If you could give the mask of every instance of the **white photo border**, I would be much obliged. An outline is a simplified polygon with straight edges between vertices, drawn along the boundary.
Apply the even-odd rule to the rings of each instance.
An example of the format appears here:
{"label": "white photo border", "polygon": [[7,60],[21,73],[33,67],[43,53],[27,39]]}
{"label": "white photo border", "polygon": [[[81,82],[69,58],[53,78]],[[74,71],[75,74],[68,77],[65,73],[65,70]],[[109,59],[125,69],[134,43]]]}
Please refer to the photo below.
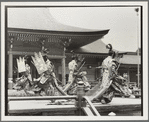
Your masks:
{"label": "white photo border", "polygon": [[[100,120],[148,120],[148,2],[125,2],[127,1],[123,2],[119,1],[121,2],[1,2],[1,47],[1,120],[4,121],[37,121],[35,120],[42,121],[63,121],[78,120],[80,121],[85,120],[89,121]],[[5,81],[5,75],[4,71],[5,67],[5,48],[4,50],[5,44],[5,6],[48,6],[46,5],[53,6],[99,6],[108,6],[108,5],[112,6],[116,6],[121,5],[121,6],[130,5],[139,5],[143,6],[143,41],[143,54],[143,81],[144,79],[143,86],[143,116],[118,116],[107,117],[107,116],[94,117],[82,116],[75,117],[71,116],[68,117],[64,116],[49,116],[51,117],[45,116],[28,116],[30,117],[24,116],[5,116],[5,88],[5,84],[4,79]]]}

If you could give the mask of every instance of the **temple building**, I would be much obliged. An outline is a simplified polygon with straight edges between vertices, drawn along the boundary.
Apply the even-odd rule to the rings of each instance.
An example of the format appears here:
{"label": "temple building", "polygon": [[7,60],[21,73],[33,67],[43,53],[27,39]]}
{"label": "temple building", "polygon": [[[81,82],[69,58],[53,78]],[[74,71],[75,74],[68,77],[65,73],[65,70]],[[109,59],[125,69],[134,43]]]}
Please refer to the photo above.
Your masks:
{"label": "temple building", "polygon": [[[70,51],[73,50],[78,54],[82,55],[85,59],[86,62],[82,69],[83,70],[87,71],[87,78],[92,85],[97,83],[96,79],[100,77],[100,72],[97,68],[102,62],[104,58],[108,56],[108,51],[105,47],[105,44],[101,40],[107,33],[108,35],[109,30],[95,30],[85,29],[64,25],[55,20],[52,16],[47,8],[37,8],[33,9],[29,8],[8,8],[7,15],[8,20],[7,25],[8,25],[6,29],[7,33],[6,41],[8,61],[8,78],[10,79],[19,77],[19,74],[17,72],[17,64],[16,60],[19,56],[32,55],[36,52],[41,51],[43,47],[49,50],[48,56],[53,63],[54,63],[56,76],[59,78],[64,86],[68,80],[68,75],[69,73],[68,68],[68,64],[71,60],[71,56]],[[137,78],[137,67],[139,64],[139,71],[141,68],[141,61],[140,54],[138,57],[137,53],[130,53],[125,54],[121,60],[121,64],[119,70],[120,75],[127,73],[129,82],[138,83]],[[32,76],[36,78],[39,76],[34,65],[30,62]]]}

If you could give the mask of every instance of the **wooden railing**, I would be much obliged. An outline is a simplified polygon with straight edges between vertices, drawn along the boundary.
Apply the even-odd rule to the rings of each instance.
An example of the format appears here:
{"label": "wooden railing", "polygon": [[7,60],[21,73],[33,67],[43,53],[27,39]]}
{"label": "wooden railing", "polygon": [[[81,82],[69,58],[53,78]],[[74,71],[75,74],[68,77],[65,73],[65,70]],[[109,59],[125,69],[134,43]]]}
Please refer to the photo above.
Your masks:
{"label": "wooden railing", "polygon": [[[83,97],[85,99],[89,105],[92,111],[94,113],[93,115],[95,115],[95,116],[100,116],[99,112],[97,111],[97,109],[94,107],[93,103],[89,100],[89,98],[86,96]],[[85,110],[86,113],[89,113],[90,111],[88,106],[88,109]],[[87,108],[87,107],[86,108]],[[88,115],[88,114],[87,114]],[[90,114],[89,115],[90,115]]]}
{"label": "wooden railing", "polygon": [[[78,85],[77,96],[46,96],[42,97],[44,96],[28,97],[9,97],[8,100],[8,113],[12,114],[23,113],[37,112],[41,112],[45,114],[43,115],[49,115],[47,114],[51,111],[57,111],[61,110],[61,111],[69,109],[69,106],[66,105],[56,106],[53,108],[51,104],[51,106],[47,106],[47,108],[42,108],[44,109],[40,108],[32,107],[28,109],[24,108],[26,109],[15,109],[11,110],[9,106],[10,102],[15,101],[26,101],[37,100],[35,101],[44,100],[54,100],[63,99],[68,100],[73,99],[75,100],[74,105],[70,106],[71,111],[72,109],[76,111],[76,115],[80,116],[84,115],[91,116],[100,116],[100,115],[97,110],[92,103],[88,98],[87,96],[83,96],[85,95],[84,90],[84,84],[83,82],[79,82]],[[89,104],[86,104],[87,103]]]}
{"label": "wooden railing", "polygon": [[41,96],[38,96],[34,97],[8,97],[8,101],[10,102],[11,101],[17,101],[30,100],[47,100],[60,99],[77,99],[77,96],[43,96],[45,97]]}

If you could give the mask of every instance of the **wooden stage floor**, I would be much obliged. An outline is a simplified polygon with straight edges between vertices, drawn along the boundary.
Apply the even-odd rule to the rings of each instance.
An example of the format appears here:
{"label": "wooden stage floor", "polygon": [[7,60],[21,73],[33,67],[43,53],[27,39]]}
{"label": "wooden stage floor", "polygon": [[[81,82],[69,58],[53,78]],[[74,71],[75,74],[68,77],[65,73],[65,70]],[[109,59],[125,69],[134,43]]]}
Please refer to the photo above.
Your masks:
{"label": "wooden stage floor", "polygon": [[[50,101],[51,100],[31,100],[27,101],[23,100],[25,101],[10,101],[8,105],[9,110],[8,111],[10,115],[16,115],[25,114],[23,115],[30,113],[43,113],[48,112],[52,114],[50,115],[55,115],[54,113],[57,113],[56,115],[58,116],[57,111],[62,113],[66,115],[66,117],[68,113],[73,115],[73,111],[77,110],[75,106],[75,103],[71,101],[72,102],[63,102],[66,100],[59,100],[57,101],[61,101],[62,104],[58,105],[52,105]],[[95,103],[93,103],[96,108],[101,115],[108,115],[109,112],[115,112],[117,116],[141,116],[141,99],[139,98],[113,98],[112,102],[107,104]],[[65,111],[67,112],[64,112]]]}

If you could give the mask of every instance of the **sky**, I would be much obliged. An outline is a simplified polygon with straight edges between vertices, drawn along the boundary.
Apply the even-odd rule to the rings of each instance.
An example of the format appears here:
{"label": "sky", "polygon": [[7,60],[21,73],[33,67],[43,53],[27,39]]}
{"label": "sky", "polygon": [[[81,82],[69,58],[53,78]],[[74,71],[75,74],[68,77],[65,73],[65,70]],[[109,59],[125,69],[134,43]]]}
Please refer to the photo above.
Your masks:
{"label": "sky", "polygon": [[113,48],[119,51],[127,51],[134,52],[138,49],[138,45],[140,48],[140,11],[138,13],[135,10],[136,7],[69,7],[57,8],[53,7],[55,8],[49,8],[49,10],[52,16],[59,22],[63,24],[78,27],[89,29],[102,30],[110,29],[109,33],[102,38],[102,41],[106,44],[112,43],[113,47]]}

